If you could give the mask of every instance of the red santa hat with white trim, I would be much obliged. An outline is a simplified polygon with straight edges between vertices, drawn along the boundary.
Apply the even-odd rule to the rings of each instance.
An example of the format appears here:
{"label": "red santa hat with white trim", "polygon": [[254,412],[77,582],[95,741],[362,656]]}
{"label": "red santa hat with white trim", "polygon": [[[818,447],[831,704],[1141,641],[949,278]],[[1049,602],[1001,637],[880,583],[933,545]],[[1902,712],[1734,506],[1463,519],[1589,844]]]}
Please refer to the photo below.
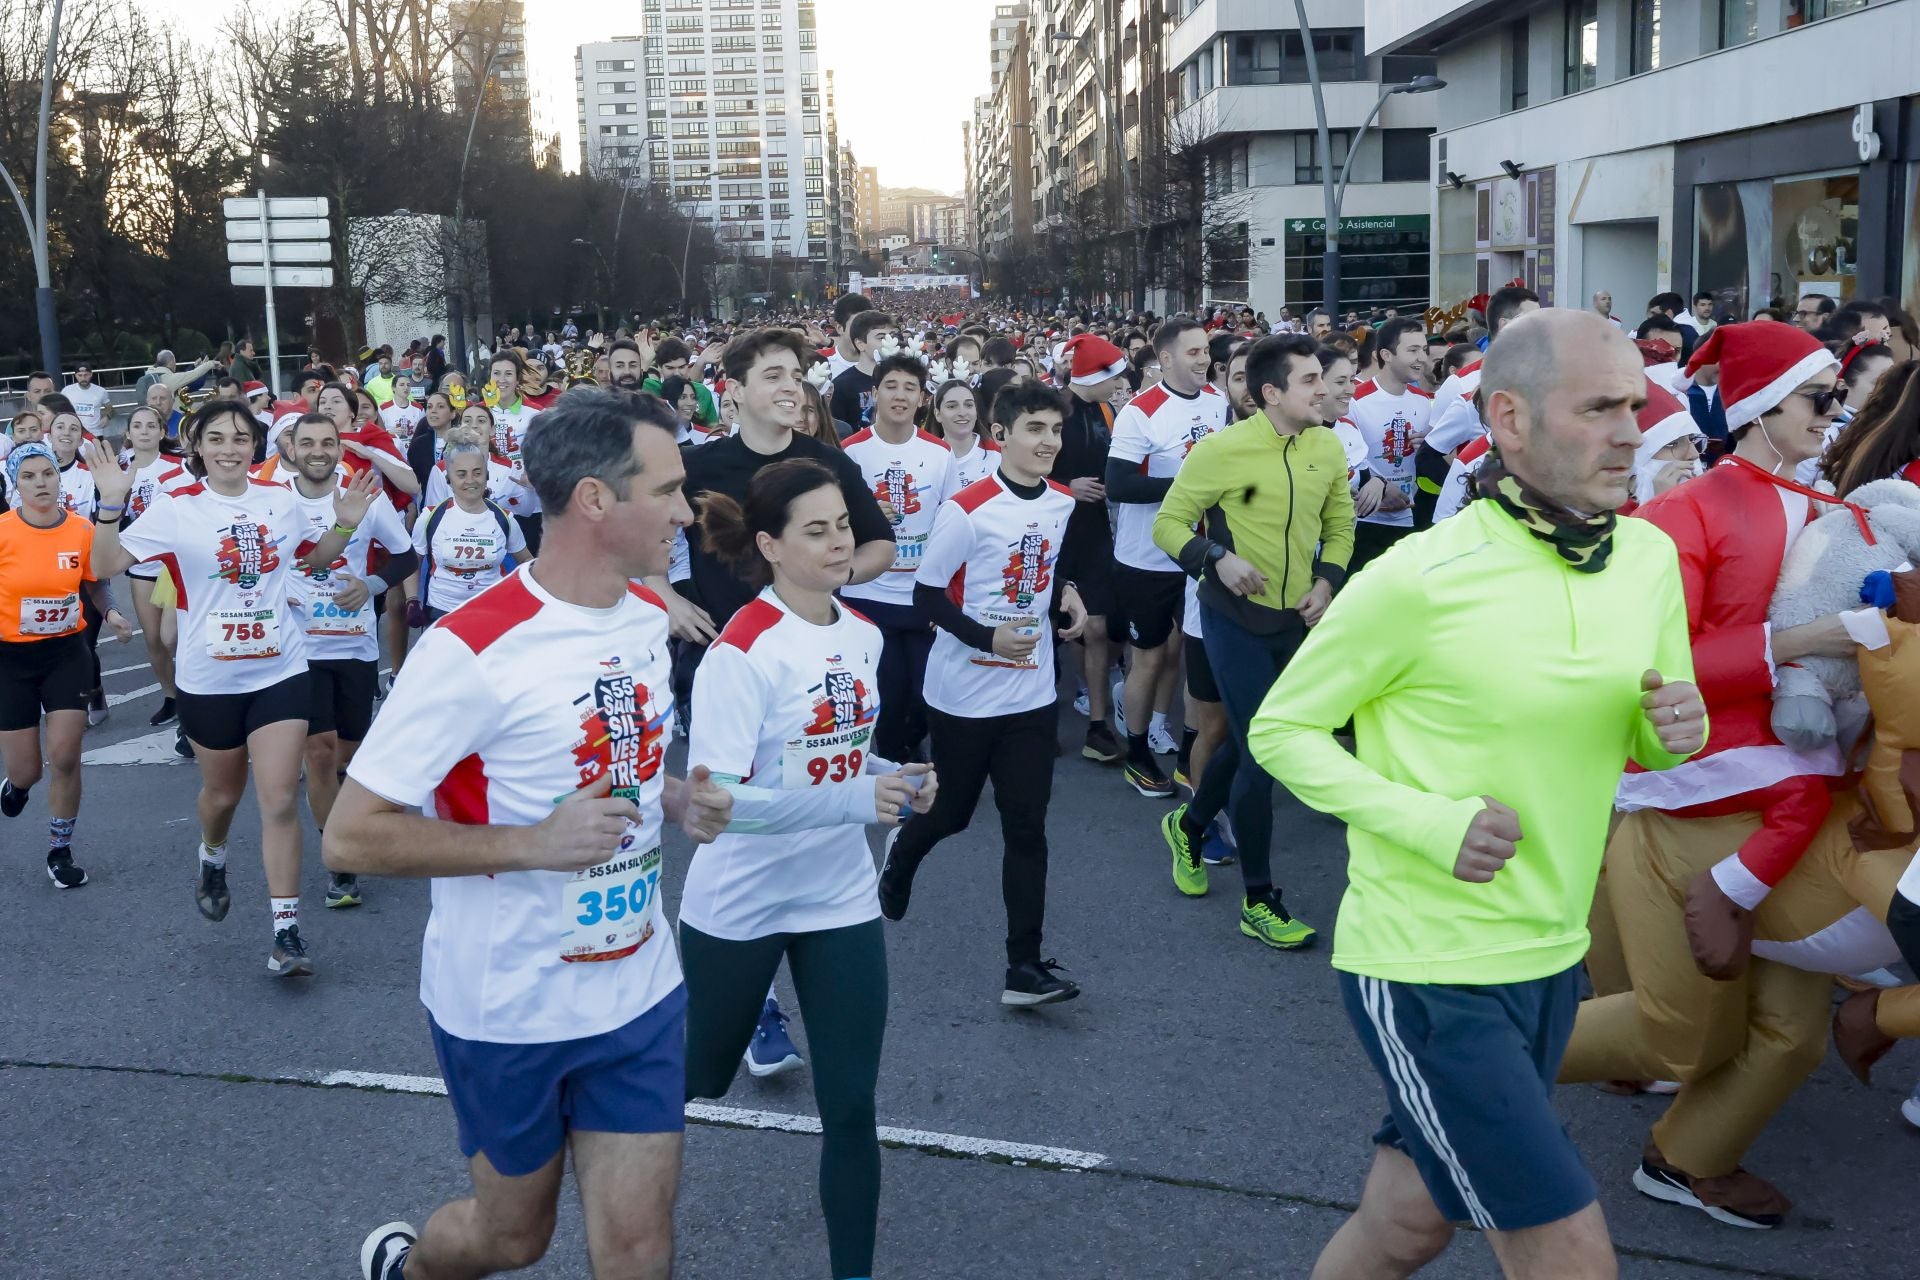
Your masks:
{"label": "red santa hat with white trim", "polygon": [[1838,368],[1839,361],[1815,337],[1793,325],[1770,320],[1718,325],[1694,353],[1685,370],[1689,384],[1702,366],[1719,365],[1719,389],[1729,432],[1751,424],[1784,402],[1789,394],[1825,368]]}
{"label": "red santa hat with white trim", "polygon": [[1094,334],[1081,334],[1064,344],[1062,354],[1070,359],[1071,383],[1083,385],[1095,384],[1124,374],[1129,366],[1124,353],[1109,340]]}
{"label": "red santa hat with white trim", "polygon": [[1642,435],[1636,450],[1636,464],[1643,464],[1659,450],[1681,438],[1699,433],[1699,428],[1686,406],[1650,375],[1645,380],[1647,403],[1636,415]]}

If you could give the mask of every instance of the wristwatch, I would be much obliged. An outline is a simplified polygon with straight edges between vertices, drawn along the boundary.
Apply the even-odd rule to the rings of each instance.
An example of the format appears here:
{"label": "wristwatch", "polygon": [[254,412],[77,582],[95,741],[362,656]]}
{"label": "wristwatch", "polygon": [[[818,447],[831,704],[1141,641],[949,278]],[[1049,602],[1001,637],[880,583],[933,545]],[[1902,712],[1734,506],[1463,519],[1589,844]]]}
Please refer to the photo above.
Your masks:
{"label": "wristwatch", "polygon": [[1228,549],[1223,545],[1216,542],[1210,542],[1206,550],[1204,559],[1206,565],[1211,566],[1217,564],[1228,553]]}

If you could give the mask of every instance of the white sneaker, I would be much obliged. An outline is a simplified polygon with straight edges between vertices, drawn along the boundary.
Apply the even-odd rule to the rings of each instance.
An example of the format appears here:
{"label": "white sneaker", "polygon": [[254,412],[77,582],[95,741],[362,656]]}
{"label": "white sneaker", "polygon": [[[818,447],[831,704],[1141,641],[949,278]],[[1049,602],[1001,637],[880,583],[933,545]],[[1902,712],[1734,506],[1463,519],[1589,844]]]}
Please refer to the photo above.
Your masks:
{"label": "white sneaker", "polygon": [[1920,1083],[1916,1083],[1913,1091],[1903,1103],[1901,1109],[1901,1113],[1905,1120],[1920,1129]]}
{"label": "white sneaker", "polygon": [[1178,744],[1165,725],[1154,725],[1149,728],[1147,737],[1151,751],[1158,755],[1176,755],[1178,751]]}
{"label": "white sneaker", "polygon": [[1127,734],[1124,713],[1124,680],[1115,680],[1110,689],[1110,721],[1117,739],[1124,744]]}
{"label": "white sneaker", "polygon": [[1088,692],[1082,689],[1072,703],[1074,712],[1084,717],[1090,717],[1090,701]]}

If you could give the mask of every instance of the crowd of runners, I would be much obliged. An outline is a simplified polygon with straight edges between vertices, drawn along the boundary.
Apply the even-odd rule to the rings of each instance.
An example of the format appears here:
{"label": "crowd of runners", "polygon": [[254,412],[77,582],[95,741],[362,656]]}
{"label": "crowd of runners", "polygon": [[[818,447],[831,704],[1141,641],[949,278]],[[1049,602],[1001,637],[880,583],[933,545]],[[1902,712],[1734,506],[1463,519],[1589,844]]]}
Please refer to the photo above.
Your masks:
{"label": "crowd of runners", "polygon": [[[1054,314],[843,295],[828,314],[602,333],[502,334],[465,375],[437,339],[299,370],[291,394],[166,359],[124,417],[83,370],[66,389],[37,374],[7,431],[0,539],[0,814],[18,820],[43,779],[50,883],[78,889],[83,737],[106,716],[98,643],[141,633],[164,698],[152,716],[199,771],[194,906],[211,922],[229,915],[228,831],[250,783],[259,813],[270,975],[311,978],[321,966],[300,898],[304,795],[329,873],[324,907],[350,910],[392,876],[432,879],[420,987],[474,1196],[366,1237],[365,1280],[472,1278],[529,1265],[546,1252],[570,1150],[596,1276],[667,1275],[686,1101],[804,1065],[774,987],[784,961],[798,1001],[822,1131],[818,1189],[835,1280],[872,1277],[881,1174],[874,1101],[887,1016],[886,924],[914,911],[916,873],[992,791],[1003,850],[1006,1006],[1029,1010],[1095,992],[1046,946],[1050,798],[1065,737],[1164,843],[1172,896],[1200,900],[1238,869],[1224,928],[1283,952],[1316,943],[1275,834],[1274,783],[1347,824],[1350,863],[1333,956],[1349,1015],[1390,1103],[1360,1208],[1320,1257],[1316,1277],[1408,1276],[1444,1249],[1457,1223],[1486,1230],[1509,1277],[1609,1277],[1615,1264],[1594,1181],[1550,1104],[1555,1081],[1674,1094],[1630,1180],[1643,1193],[1749,1229],[1781,1225],[1788,1200],[1739,1161],[1832,1041],[1859,1078],[1920,1016],[1892,967],[1920,959],[1920,833],[1867,761],[1905,725],[1891,690],[1920,655],[1920,582],[1859,583],[1861,606],[1776,626],[1768,610],[1798,536],[1830,512],[1868,532],[1874,481],[1920,481],[1920,333],[1891,303],[1720,324],[1664,294],[1631,338],[1609,312],[1550,309],[1518,285],[1472,301],[1471,324],[1443,332],[1416,315],[1335,328],[1326,316]],[[1776,683],[1816,659],[1852,662],[1875,719],[1812,745],[1777,735]],[[672,919],[660,889],[668,824],[695,845]]]}

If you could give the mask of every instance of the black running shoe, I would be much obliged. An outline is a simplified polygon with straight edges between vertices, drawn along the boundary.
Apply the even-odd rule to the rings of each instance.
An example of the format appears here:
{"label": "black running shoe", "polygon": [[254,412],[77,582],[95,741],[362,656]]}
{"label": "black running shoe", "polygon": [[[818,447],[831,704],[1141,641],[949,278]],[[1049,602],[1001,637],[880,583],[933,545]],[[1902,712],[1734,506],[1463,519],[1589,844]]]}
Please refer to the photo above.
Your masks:
{"label": "black running shoe", "polygon": [[149,724],[156,727],[165,725],[172,722],[177,714],[175,698],[171,697],[166,697],[154,714],[150,717]]}
{"label": "black running shoe", "polygon": [[9,778],[0,784],[0,813],[7,817],[16,817],[25,809],[30,793],[30,788],[23,789],[14,787]]}
{"label": "black running shoe", "polygon": [[71,849],[67,847],[50,850],[47,859],[47,868],[49,876],[59,890],[84,886],[88,881],[86,872],[74,863]]}
{"label": "black running shoe", "polygon": [[309,952],[301,936],[297,924],[278,931],[275,935],[274,946],[269,956],[267,968],[270,974],[277,977],[311,976],[315,971]]}
{"label": "black running shoe", "polygon": [[1124,755],[1124,749],[1111,731],[1103,724],[1096,723],[1089,728],[1081,755],[1102,764],[1112,764],[1120,761]]}
{"label": "black running shoe", "polygon": [[1008,967],[1001,1003],[1008,1006],[1030,1007],[1070,1000],[1081,994],[1077,984],[1057,976],[1056,972],[1060,967],[1057,961],[1049,959],[1035,962],[1026,962]]}
{"label": "black running shoe", "polygon": [[417,1242],[417,1232],[407,1222],[395,1221],[377,1228],[368,1235],[363,1243],[360,1261],[360,1274],[363,1280],[396,1280],[411,1248]]}
{"label": "black running shoe", "polygon": [[907,912],[912,890],[913,872],[894,859],[895,846],[903,828],[895,827],[889,831],[886,842],[882,869],[879,878],[879,906],[884,919],[895,922],[902,920]]}
{"label": "black running shoe", "polygon": [[184,726],[177,729],[174,747],[175,754],[182,759],[191,760],[195,758],[192,746],[188,740]]}
{"label": "black running shoe", "polygon": [[200,864],[200,876],[195,895],[196,906],[204,917],[215,922],[225,919],[230,909],[231,899],[227,886],[224,867],[215,867],[203,861]]}
{"label": "black running shoe", "polygon": [[357,877],[349,874],[332,874],[330,878],[324,901],[326,907],[333,909],[344,909],[361,905],[363,900],[357,885]]}

